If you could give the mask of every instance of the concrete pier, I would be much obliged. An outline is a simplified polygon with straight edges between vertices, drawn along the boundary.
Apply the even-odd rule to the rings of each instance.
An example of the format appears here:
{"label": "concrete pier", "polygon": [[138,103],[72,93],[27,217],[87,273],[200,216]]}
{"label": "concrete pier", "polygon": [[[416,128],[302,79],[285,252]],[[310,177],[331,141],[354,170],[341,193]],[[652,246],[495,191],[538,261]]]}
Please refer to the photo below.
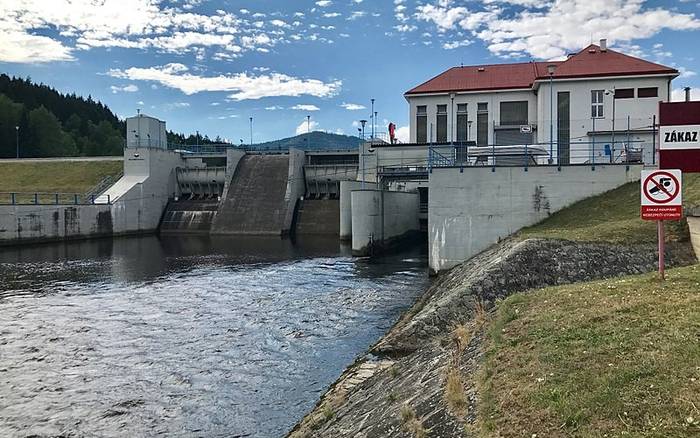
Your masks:
{"label": "concrete pier", "polygon": [[369,255],[398,243],[401,239],[419,231],[419,194],[414,192],[395,192],[373,189],[351,191],[352,215],[352,255],[363,256]]}

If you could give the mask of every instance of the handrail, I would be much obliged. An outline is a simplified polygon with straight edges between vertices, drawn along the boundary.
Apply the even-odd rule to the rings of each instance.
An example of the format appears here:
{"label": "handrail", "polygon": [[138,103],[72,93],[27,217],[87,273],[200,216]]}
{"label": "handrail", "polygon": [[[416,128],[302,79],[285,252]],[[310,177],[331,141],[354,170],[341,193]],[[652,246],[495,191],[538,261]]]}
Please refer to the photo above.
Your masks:
{"label": "handrail", "polygon": [[111,205],[113,201],[108,194],[104,199],[97,199],[103,196],[88,195],[73,193],[49,192],[0,192],[0,205],[89,205],[102,204]]}

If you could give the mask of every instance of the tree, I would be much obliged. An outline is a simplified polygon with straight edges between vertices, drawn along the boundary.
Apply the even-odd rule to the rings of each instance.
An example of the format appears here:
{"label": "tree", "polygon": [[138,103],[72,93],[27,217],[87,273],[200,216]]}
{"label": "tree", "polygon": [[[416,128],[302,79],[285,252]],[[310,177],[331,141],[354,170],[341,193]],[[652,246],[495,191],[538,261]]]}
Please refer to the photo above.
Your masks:
{"label": "tree", "polygon": [[4,95],[0,94],[0,157],[7,158],[16,157],[16,126],[18,126],[22,115],[24,111],[24,106],[14,102]]}
{"label": "tree", "polygon": [[57,118],[42,105],[28,113],[28,123],[32,141],[27,151],[32,156],[44,157],[59,156],[71,156],[77,154],[77,148],[74,140],[62,130],[61,124]]}

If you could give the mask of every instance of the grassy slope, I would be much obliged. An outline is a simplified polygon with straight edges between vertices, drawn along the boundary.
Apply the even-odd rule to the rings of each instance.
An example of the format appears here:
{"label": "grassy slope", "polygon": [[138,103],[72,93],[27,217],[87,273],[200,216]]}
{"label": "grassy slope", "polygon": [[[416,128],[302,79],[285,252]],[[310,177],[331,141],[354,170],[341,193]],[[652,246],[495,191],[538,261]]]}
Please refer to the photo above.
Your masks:
{"label": "grassy slope", "polygon": [[670,270],[668,282],[662,284],[651,274],[605,281],[550,288],[512,296],[499,305],[487,330],[484,362],[479,380],[481,397],[479,415],[480,434],[487,436],[527,436],[550,437],[565,436],[598,437],[628,436],[671,437],[700,436],[700,348],[698,341],[700,330],[700,265]]}
{"label": "grassy slope", "polygon": [[[639,181],[625,185],[608,193],[579,202],[554,214],[544,221],[534,226],[522,230],[520,234],[525,237],[559,238],[584,241],[603,241],[619,243],[650,242],[655,240],[656,227],[654,222],[642,221],[639,217],[640,206]],[[683,196],[685,205],[700,205],[700,174],[685,174]],[[669,223],[668,227],[671,237],[680,238],[685,233],[679,223]]]}
{"label": "grassy slope", "polygon": [[123,161],[96,161],[92,162],[43,162],[21,163],[0,163],[0,192],[37,192],[84,193],[96,185],[106,176],[119,174],[123,168]]}

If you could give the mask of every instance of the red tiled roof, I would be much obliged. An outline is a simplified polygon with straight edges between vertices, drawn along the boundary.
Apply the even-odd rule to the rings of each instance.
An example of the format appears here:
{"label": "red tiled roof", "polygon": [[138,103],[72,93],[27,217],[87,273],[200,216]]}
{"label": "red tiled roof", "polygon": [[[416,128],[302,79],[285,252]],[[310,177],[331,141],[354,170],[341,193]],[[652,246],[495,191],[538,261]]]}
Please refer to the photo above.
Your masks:
{"label": "red tiled roof", "polygon": [[550,62],[535,62],[474,66],[454,67],[405,93],[406,95],[458,91],[480,91],[531,88],[536,80],[549,78],[547,66],[551,64],[557,65],[553,78],[569,78],[651,74],[678,74],[678,70],[610,50],[603,51],[596,45],[592,44],[564,61]]}

